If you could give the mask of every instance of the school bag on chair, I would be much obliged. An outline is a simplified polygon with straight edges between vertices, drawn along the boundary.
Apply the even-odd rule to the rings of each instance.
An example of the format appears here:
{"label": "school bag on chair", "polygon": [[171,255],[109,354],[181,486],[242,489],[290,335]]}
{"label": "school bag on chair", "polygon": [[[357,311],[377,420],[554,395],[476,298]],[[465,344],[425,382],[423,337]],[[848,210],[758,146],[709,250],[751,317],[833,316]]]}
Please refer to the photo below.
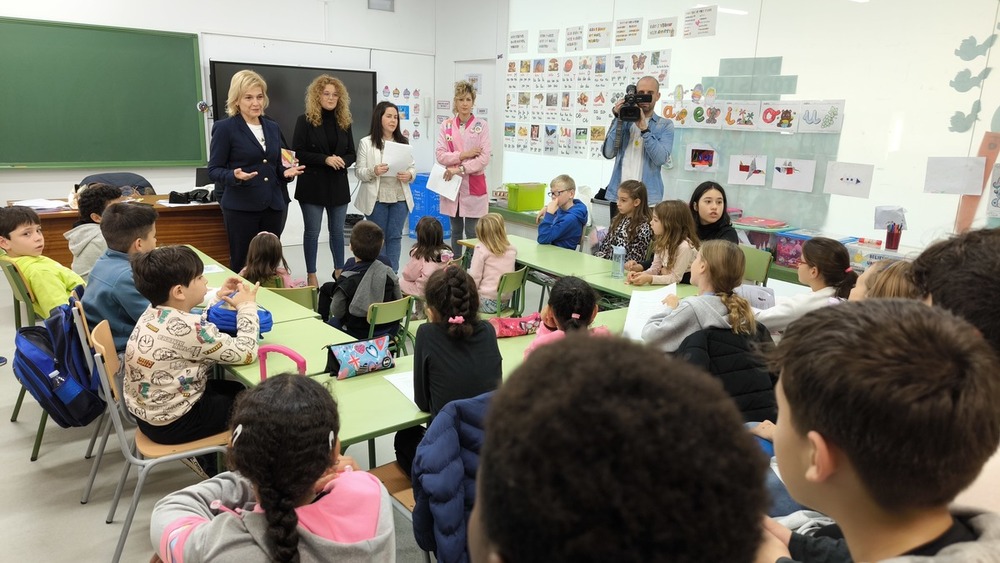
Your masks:
{"label": "school bag on chair", "polygon": [[72,302],[53,308],[44,326],[33,326],[20,328],[15,337],[16,348],[12,368],[19,381],[60,427],[85,426],[105,412],[105,404],[98,394],[99,381],[86,358],[90,351],[85,349],[77,332],[72,313],[74,306]]}

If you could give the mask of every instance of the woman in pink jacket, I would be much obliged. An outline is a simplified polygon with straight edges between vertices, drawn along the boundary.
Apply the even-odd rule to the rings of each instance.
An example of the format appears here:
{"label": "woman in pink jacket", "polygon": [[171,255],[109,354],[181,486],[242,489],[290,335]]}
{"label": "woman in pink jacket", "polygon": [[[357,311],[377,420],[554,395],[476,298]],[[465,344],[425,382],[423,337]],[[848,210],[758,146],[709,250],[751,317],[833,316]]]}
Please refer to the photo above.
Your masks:
{"label": "woman in pink jacket", "polygon": [[463,177],[457,200],[440,199],[440,213],[451,217],[452,247],[458,259],[462,256],[458,241],[463,238],[473,238],[477,221],[488,212],[488,192],[486,178],[483,173],[490,160],[491,146],[489,129],[486,122],[475,118],[473,114],[476,93],[473,85],[466,81],[458,81],[455,86],[455,94],[453,108],[456,117],[442,123],[436,147],[436,158],[438,163],[446,167],[444,179],[449,180],[456,174]]}

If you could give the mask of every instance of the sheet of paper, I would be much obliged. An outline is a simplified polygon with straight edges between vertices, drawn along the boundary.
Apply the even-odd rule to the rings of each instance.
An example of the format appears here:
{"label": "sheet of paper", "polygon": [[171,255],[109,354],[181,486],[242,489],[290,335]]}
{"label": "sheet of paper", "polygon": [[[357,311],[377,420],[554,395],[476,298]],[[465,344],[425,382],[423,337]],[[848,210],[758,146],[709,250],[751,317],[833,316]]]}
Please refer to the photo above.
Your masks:
{"label": "sheet of paper", "polygon": [[203,273],[206,274],[221,273],[225,271],[222,267],[216,264],[205,264]]}
{"label": "sheet of paper", "polygon": [[926,170],[924,192],[966,195],[982,195],[983,181],[986,163],[985,157],[929,157]]}
{"label": "sheet of paper", "polygon": [[733,185],[744,185],[761,186],[765,185],[767,162],[768,155],[740,154],[730,156],[728,176],[728,184]]}
{"label": "sheet of paper", "polygon": [[382,155],[383,159],[383,163],[388,164],[389,168],[384,176],[393,177],[400,172],[405,172],[413,162],[412,149],[410,145],[387,141],[385,141]]}
{"label": "sheet of paper", "polygon": [[445,198],[453,201],[457,199],[462,180],[462,176],[458,175],[453,176],[451,180],[445,180],[444,176],[446,168],[439,163],[435,163],[429,175],[427,184],[427,188]]}
{"label": "sheet of paper", "polygon": [[397,373],[384,376],[384,379],[396,388],[409,400],[415,404],[414,399],[414,388],[413,371],[407,371],[405,372]]}
{"label": "sheet of paper", "polygon": [[155,205],[166,207],[184,207],[191,206],[206,205],[201,203],[196,202],[186,203],[171,203],[167,201],[158,201]]}
{"label": "sheet of paper", "polygon": [[64,200],[36,199],[30,199],[26,200],[16,201],[12,205],[27,207],[34,209],[54,209],[68,206],[68,202]]}
{"label": "sheet of paper", "polygon": [[874,169],[874,165],[842,162],[828,162],[823,193],[865,198],[869,197]]}
{"label": "sheet of paper", "polygon": [[772,178],[772,188],[776,189],[803,192],[812,192],[815,174],[816,161],[785,157],[776,157],[773,168],[774,172]]}
{"label": "sheet of paper", "polygon": [[641,333],[647,321],[655,314],[670,310],[662,301],[666,296],[677,292],[677,284],[671,284],[654,290],[646,291],[636,291],[632,293],[623,331],[623,336],[633,340],[642,340]]}

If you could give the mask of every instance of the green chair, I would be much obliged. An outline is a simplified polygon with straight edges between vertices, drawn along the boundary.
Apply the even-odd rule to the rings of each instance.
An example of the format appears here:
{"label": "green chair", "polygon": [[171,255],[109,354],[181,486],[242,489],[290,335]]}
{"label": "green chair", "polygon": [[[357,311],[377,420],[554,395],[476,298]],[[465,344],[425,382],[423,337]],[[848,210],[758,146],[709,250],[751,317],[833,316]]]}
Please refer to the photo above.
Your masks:
{"label": "green chair", "polygon": [[306,287],[288,288],[269,288],[269,290],[313,311],[318,311],[318,289],[314,286],[304,286]]}
{"label": "green chair", "polygon": [[394,351],[394,355],[407,355],[406,346],[406,341],[409,340],[415,345],[413,337],[409,335],[408,330],[413,303],[413,296],[407,296],[400,299],[388,302],[371,304],[368,309],[367,320],[370,325],[368,339],[374,338],[375,326],[397,321],[401,323],[398,331],[390,336],[390,349]]}
{"label": "green chair", "polygon": [[[14,302],[14,312],[15,328],[19,329],[25,326],[33,326],[38,319],[33,308],[34,298],[23,276],[15,263],[7,259],[0,258],[0,265],[12,291]],[[41,415],[31,456],[31,461],[37,460],[38,454],[49,414],[43,410]],[[27,389],[22,386],[20,391],[10,421],[16,422]],[[26,311],[26,323],[22,323],[21,310],[22,304]]]}
{"label": "green chair", "polygon": [[[483,313],[483,316],[490,316],[501,317],[506,316],[515,317],[519,317],[523,314],[525,306],[525,289],[527,278],[527,267],[525,266],[518,270],[504,274],[500,278],[497,291],[498,299],[497,312],[492,314],[487,313]],[[509,301],[505,303],[503,299],[506,296],[510,296]]]}
{"label": "green chair", "polygon": [[745,255],[745,266],[744,279],[753,282],[758,285],[766,286],[769,272],[769,268],[773,258],[772,254],[767,251],[758,249],[745,245],[738,245]]}

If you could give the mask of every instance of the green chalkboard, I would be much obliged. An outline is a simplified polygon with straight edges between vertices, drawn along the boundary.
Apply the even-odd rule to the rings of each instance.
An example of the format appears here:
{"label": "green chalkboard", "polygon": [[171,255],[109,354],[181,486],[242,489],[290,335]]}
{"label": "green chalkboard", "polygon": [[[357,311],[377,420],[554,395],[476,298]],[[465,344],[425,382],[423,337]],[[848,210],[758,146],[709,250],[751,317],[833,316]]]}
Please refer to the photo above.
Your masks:
{"label": "green chalkboard", "polygon": [[204,117],[195,107],[202,96],[198,35],[0,18],[0,167],[75,168],[118,166],[199,166],[206,161]]}

